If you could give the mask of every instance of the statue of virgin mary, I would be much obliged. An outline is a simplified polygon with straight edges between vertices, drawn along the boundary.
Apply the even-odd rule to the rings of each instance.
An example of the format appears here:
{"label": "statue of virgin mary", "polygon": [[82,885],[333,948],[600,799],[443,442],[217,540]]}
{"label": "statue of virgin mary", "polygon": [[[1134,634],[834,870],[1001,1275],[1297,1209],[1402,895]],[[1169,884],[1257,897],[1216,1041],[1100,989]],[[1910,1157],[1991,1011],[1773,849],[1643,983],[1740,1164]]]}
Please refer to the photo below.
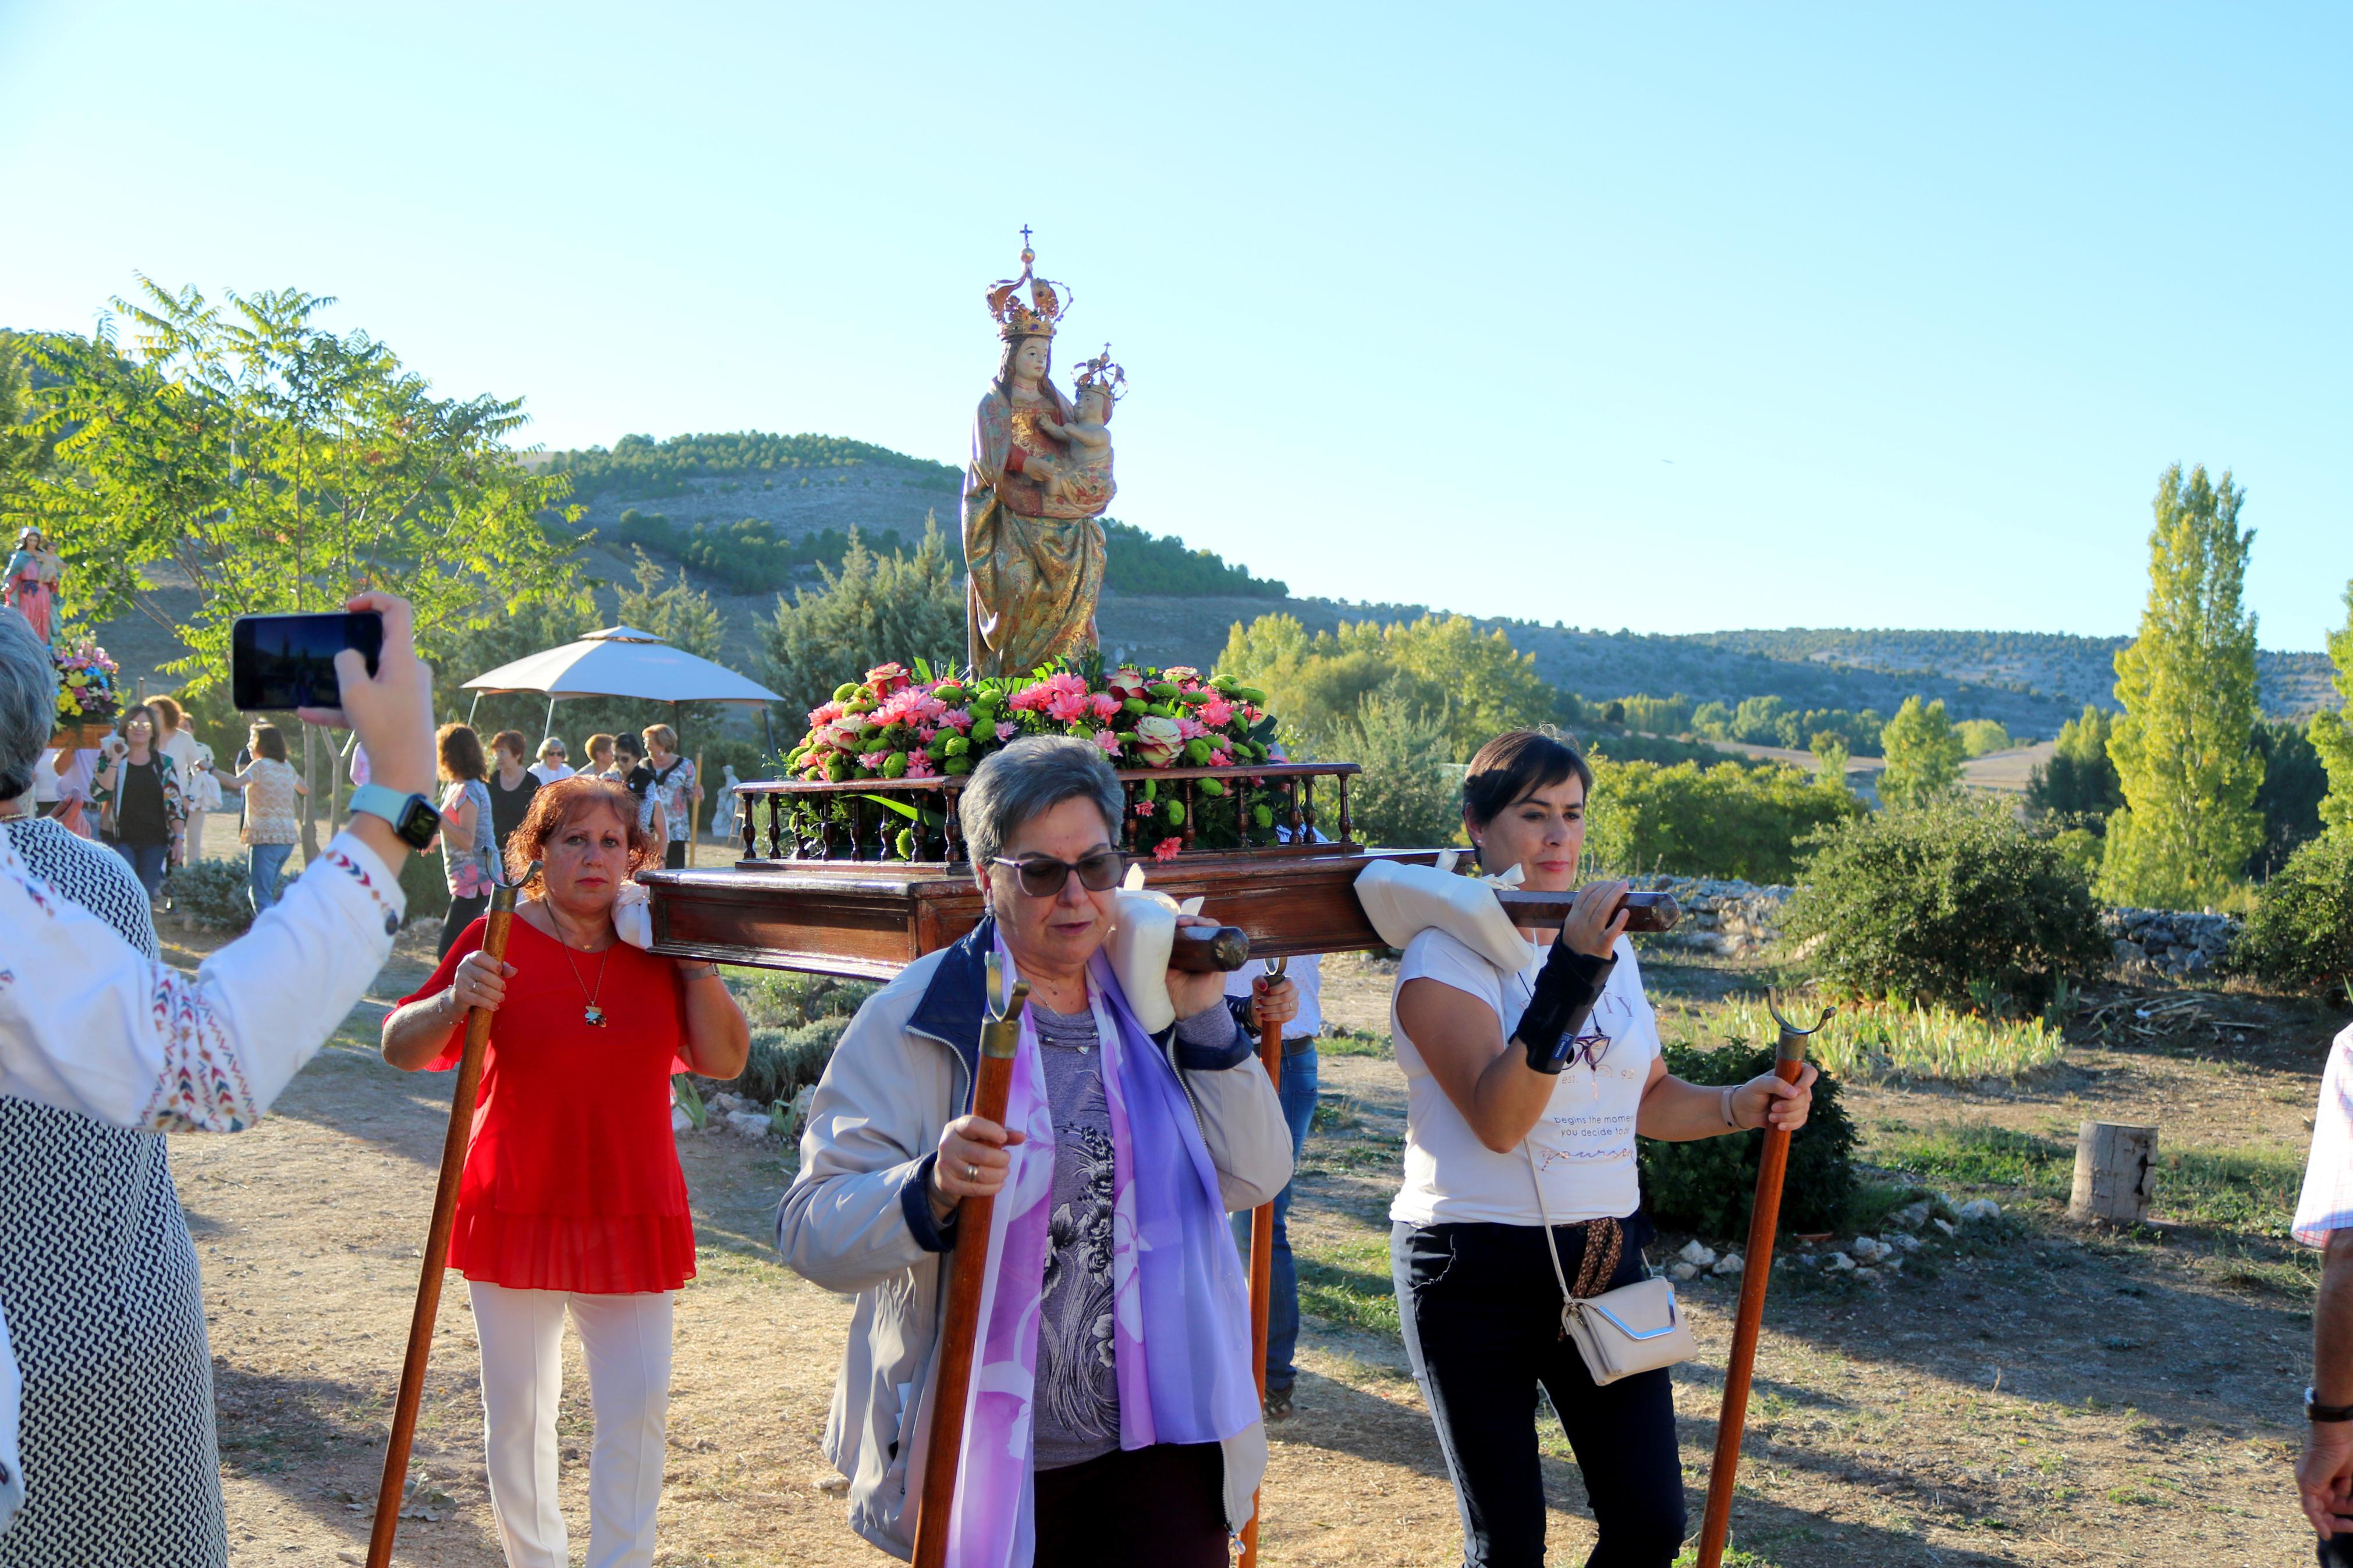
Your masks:
{"label": "statue of virgin mary", "polygon": [[1073,416],[1071,403],[1050,380],[1052,337],[1068,301],[1055,285],[1033,275],[1034,254],[1024,245],[1021,277],[993,285],[987,298],[1003,344],[996,377],[978,405],[963,493],[962,527],[966,563],[970,664],[980,676],[1022,674],[1062,658],[1083,656],[1098,647],[1094,614],[1103,582],[1106,541],[1099,516],[1109,496],[1075,508],[1048,496],[1049,484],[1077,468],[1062,432]]}

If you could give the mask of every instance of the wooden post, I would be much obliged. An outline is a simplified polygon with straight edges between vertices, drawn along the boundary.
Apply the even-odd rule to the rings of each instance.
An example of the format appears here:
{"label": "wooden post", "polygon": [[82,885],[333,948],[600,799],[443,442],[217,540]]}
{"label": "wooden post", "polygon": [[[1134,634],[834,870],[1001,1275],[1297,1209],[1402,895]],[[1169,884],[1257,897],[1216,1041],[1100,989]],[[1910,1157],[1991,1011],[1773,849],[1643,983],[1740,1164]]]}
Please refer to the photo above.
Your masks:
{"label": "wooden post", "polygon": [[[939,1348],[924,1474],[913,1548],[913,1568],[943,1568],[947,1552],[973,1367],[980,1329],[979,1311],[993,1214],[993,1197],[967,1196],[960,1199]],[[987,958],[989,1013],[982,1029],[971,1113],[1001,1125],[1007,1114],[1012,1068],[1029,985],[1017,977],[1011,994],[997,1012],[1001,984],[999,961],[993,950]]]}
{"label": "wooden post", "polygon": [[[494,1015],[479,1007],[468,1011],[465,1036],[404,1364],[373,1524],[366,1568],[388,1568],[442,1287],[459,1187],[469,1150],[484,1056]],[[517,891],[539,869],[535,861],[519,882],[495,886],[487,912],[482,951],[494,959],[502,959],[507,947]]]}
{"label": "wooden post", "polygon": [[[1250,1274],[1250,1304],[1253,1372],[1262,1408],[1266,1394],[1266,1361],[1271,1313],[1273,1205],[1271,1200],[1252,1211]],[[1268,1022],[1261,1027],[1260,1058],[1278,1093],[1281,1086],[1282,1046],[1281,1024]],[[1256,1568],[1263,1488],[1254,1494],[1251,1516],[1241,1531],[1240,1568]],[[1287,967],[1287,959],[1262,960],[1269,981],[1281,978]]]}
{"label": "wooden post", "polygon": [[[1791,1134],[1768,1124],[1765,1130],[1749,1236],[1701,1535],[1696,1557],[1697,1568],[1719,1568],[1728,1538],[1729,1516],[1757,1347],[1778,1226],[1778,1218]],[[1809,1037],[1826,1024],[1833,1010],[1825,1010],[1810,1029],[1799,1030],[1775,1009],[1773,1015],[1780,1028],[1774,1071],[1784,1082],[1794,1083],[1801,1076]]]}
{"label": "wooden post", "polygon": [[2123,1225],[2139,1224],[2146,1216],[2154,1187],[2151,1176],[2158,1129],[2151,1126],[2086,1121],[2081,1125],[2069,1210],[2070,1218],[2078,1221],[2100,1220]]}

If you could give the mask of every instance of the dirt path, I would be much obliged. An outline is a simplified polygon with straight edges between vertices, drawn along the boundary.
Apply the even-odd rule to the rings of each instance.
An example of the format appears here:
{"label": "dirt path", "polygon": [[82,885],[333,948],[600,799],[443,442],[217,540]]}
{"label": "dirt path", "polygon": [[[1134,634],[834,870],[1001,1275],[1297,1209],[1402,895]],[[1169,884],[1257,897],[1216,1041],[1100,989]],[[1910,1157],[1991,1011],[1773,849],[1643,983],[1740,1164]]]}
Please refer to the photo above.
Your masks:
{"label": "dirt path", "polygon": [[[1777,1274],[1738,1513],[1738,1543],[1779,1565],[2138,1563],[2209,1568],[2299,1562],[2309,1552],[2286,1486],[2309,1299],[2261,1269],[2234,1284],[2228,1256],[2250,1244],[2179,1231],[2158,1240],[2078,1238],[2046,1215],[1883,1289],[1838,1290]],[[360,1562],[447,1107],[448,1080],[393,1073],[373,1053],[375,1007],[365,1005],[260,1128],[240,1137],[174,1139],[174,1164],[204,1265],[233,1543],[238,1563]],[[1311,1302],[1295,1417],[1276,1432],[1263,1556],[1269,1564],[1441,1565],[1457,1561],[1460,1531],[1436,1447],[1393,1332],[1384,1221],[1402,1128],[1402,1084],[1387,1056],[1325,1054],[1321,1115],[1293,1215]],[[884,1560],[849,1532],[817,1447],[849,1306],[769,1262],[767,1214],[790,1172],[781,1147],[698,1134],[681,1139],[702,1244],[700,1277],[681,1294],[661,1563],[872,1563]],[[1851,1104],[1864,1129],[1986,1121],[2040,1137],[2087,1112],[2155,1111],[2186,1145],[2300,1147],[2319,1056],[2301,1040],[2254,1064],[2086,1048],[2048,1088],[2016,1096],[1858,1089]],[[403,1521],[400,1562],[454,1568],[501,1563],[481,1470],[475,1350],[461,1281],[445,1298],[417,1455],[425,1517]],[[1676,1374],[1694,1519],[1704,1484],[1731,1291],[1704,1281],[1688,1292],[1704,1354]],[[576,1553],[585,1548],[587,1392],[575,1344],[567,1340],[562,1475]],[[1555,1562],[1580,1562],[1592,1539],[1575,1468],[1556,1436],[1545,1461]],[[1386,1031],[1387,977],[1380,964],[1335,963],[1325,1008],[1335,1024]],[[406,942],[378,997],[412,984],[421,955]]]}

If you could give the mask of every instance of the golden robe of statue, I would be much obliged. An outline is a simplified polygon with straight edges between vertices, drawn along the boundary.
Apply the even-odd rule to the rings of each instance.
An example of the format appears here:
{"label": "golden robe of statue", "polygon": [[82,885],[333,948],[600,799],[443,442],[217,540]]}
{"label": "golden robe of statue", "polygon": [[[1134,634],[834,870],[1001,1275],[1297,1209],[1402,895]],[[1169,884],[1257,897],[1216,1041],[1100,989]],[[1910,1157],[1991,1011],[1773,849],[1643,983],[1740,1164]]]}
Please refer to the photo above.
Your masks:
{"label": "golden robe of statue", "polygon": [[1098,643],[1094,615],[1104,578],[1105,538],[1099,516],[1110,495],[1086,497],[1092,509],[1086,516],[1051,515],[1081,510],[1066,501],[1049,501],[1042,479],[1075,468],[1066,444],[1039,427],[1041,420],[1062,426],[1072,418],[1071,405],[1046,376],[1048,339],[1037,335],[1008,343],[998,382],[979,402],[963,496],[963,539],[966,562],[970,663],[980,676],[1018,674],[1060,658],[1092,653]]}

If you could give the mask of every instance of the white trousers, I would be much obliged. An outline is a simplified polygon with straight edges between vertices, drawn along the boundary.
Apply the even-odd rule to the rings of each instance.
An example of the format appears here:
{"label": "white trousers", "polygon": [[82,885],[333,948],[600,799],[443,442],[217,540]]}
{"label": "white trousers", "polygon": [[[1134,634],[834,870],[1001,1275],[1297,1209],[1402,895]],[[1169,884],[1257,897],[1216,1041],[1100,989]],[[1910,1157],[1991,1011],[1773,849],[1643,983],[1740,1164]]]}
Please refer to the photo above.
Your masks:
{"label": "white trousers", "polygon": [[653,1563],[656,1516],[666,1461],[666,1415],[671,1369],[672,1293],[608,1295],[518,1289],[469,1280],[480,1351],[487,1465],[491,1499],[509,1568],[567,1568],[567,1535],[558,1500],[557,1417],[561,1387],[561,1337],[567,1307],[586,1352],[595,1423],[589,1477],[591,1538],[586,1568],[647,1568]]}

